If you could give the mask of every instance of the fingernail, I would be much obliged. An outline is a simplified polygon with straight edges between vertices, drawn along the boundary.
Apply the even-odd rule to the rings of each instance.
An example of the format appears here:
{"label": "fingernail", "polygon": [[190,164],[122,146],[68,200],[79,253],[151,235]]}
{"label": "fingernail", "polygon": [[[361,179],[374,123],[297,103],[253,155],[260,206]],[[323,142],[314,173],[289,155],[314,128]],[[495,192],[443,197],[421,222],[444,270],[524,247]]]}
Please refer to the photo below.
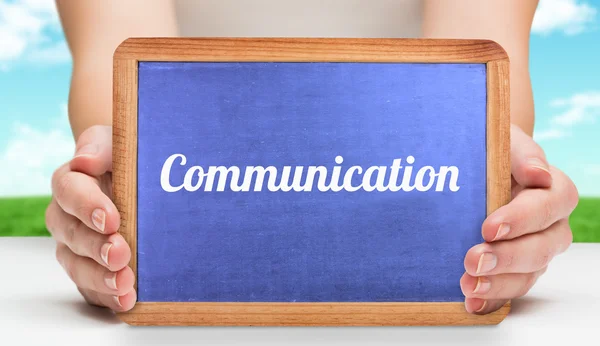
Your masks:
{"label": "fingernail", "polygon": [[473,292],[473,294],[484,294],[488,292],[491,288],[491,283],[489,279],[485,277],[479,277],[477,283],[477,284]]}
{"label": "fingernail", "polygon": [[493,239],[494,241],[505,237],[509,232],[510,230],[510,225],[508,224],[502,223],[499,227],[496,235],[494,239]]}
{"label": "fingernail", "polygon": [[117,284],[116,280],[117,278],[117,274],[115,273],[107,273],[104,278],[105,285],[109,288],[113,290],[117,290]]}
{"label": "fingernail", "polygon": [[101,209],[95,209],[92,214],[92,221],[94,225],[100,232],[104,233],[105,221],[105,216],[106,218],[105,212]]}
{"label": "fingernail", "polygon": [[480,257],[476,273],[477,274],[485,273],[490,271],[496,267],[497,263],[497,256],[491,253],[483,253]]}
{"label": "fingernail", "polygon": [[106,243],[102,245],[101,250],[101,258],[107,267],[109,266],[108,260],[109,252],[113,244],[111,243]]}
{"label": "fingernail", "polygon": [[549,173],[549,168],[547,164],[545,162],[538,158],[531,158],[527,160],[529,166],[537,168],[545,171]]}
{"label": "fingernail", "polygon": [[121,304],[118,296],[113,296],[113,301],[114,299],[115,305],[116,303],[118,307],[121,308],[122,306]]}
{"label": "fingernail", "polygon": [[480,308],[474,312],[478,313],[483,311],[487,305],[487,300],[485,300]]}
{"label": "fingernail", "polygon": [[93,155],[97,153],[98,151],[98,145],[96,144],[87,144],[80,148],[76,151],[75,157],[89,155]]}

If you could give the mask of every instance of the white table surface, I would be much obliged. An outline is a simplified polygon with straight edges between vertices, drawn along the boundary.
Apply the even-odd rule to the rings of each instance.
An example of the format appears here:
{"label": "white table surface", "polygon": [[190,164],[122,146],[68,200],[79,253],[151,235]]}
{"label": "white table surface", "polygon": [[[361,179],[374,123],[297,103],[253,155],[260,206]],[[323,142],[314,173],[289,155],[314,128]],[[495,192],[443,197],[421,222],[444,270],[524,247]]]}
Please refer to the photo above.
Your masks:
{"label": "white table surface", "polygon": [[556,258],[528,296],[514,301],[509,315],[499,326],[454,327],[131,327],[122,322],[109,310],[87,306],[54,257],[54,241],[48,238],[0,238],[0,345],[127,345],[234,344],[267,345],[302,344],[375,345],[386,344],[433,345],[437,344],[490,346],[495,345],[600,345],[600,244],[575,244],[565,253]]}

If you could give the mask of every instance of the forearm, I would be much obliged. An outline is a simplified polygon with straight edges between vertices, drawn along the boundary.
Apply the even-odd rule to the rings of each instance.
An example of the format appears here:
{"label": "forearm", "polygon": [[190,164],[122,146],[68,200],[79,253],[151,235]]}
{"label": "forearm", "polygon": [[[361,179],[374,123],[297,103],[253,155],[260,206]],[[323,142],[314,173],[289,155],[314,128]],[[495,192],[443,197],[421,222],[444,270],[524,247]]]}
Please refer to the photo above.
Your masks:
{"label": "forearm", "polygon": [[175,12],[171,1],[149,1],[141,0],[117,1],[93,0],[80,1],[56,0],[65,34],[73,59],[73,66],[69,102],[69,118],[75,139],[88,128],[94,125],[110,125],[112,121],[112,59],[114,51],[121,42],[130,37],[165,37],[177,35]]}
{"label": "forearm", "polygon": [[535,120],[535,114],[533,97],[529,72],[528,67],[517,61],[513,62],[511,59],[510,76],[510,91],[511,123],[512,123],[518,126],[526,133],[532,137]]}
{"label": "forearm", "polygon": [[510,92],[511,122],[520,127],[528,134],[532,136],[534,124],[534,107],[529,70],[529,39],[531,24],[538,0],[464,0],[458,1],[426,0],[424,10],[423,36],[431,38],[474,38],[495,40],[507,51],[510,61]]}
{"label": "forearm", "polygon": [[[80,67],[74,67],[72,75],[69,97],[68,109],[69,119],[74,138],[77,139],[82,132],[94,125],[112,125],[112,66],[95,65],[88,68]],[[87,65],[87,63],[82,63],[79,65]]]}

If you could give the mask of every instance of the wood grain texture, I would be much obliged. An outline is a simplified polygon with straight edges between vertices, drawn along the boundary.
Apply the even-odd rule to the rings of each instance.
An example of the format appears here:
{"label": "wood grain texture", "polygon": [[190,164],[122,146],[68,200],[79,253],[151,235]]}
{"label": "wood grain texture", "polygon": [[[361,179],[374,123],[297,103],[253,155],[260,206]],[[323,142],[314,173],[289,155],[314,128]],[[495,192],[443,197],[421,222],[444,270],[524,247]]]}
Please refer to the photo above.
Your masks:
{"label": "wood grain texture", "polygon": [[509,63],[507,58],[502,60],[492,61],[487,64],[487,185],[487,213],[488,215],[500,207],[510,202],[511,196],[510,145],[510,106],[509,83]]}
{"label": "wood grain texture", "polygon": [[501,46],[490,40],[413,39],[359,39],[337,38],[173,38],[132,38],[123,42],[116,50],[115,57],[125,59],[136,59],[140,61],[231,61],[238,62],[261,61],[290,62],[421,62],[486,63],[492,60],[504,59],[508,56]]}
{"label": "wood grain texture", "polygon": [[425,325],[429,326],[444,325],[489,325],[501,323],[510,308],[509,303],[490,315],[475,315],[467,313],[463,303],[148,303],[138,303],[131,312],[119,314],[121,319],[130,325],[172,325],[221,326],[225,325],[242,326],[403,326]]}
{"label": "wood grain texture", "polygon": [[[137,70],[139,61],[197,61],[350,62],[487,63],[487,173],[488,214],[510,201],[508,58],[504,50],[495,42],[482,40],[360,39],[325,39],[167,38],[131,38],[119,45],[114,55],[113,154],[113,194],[116,205],[121,214],[121,233],[132,249],[131,267],[137,276],[137,231],[136,227],[137,189]],[[467,313],[462,302],[449,303],[232,303],[140,302],[131,311],[118,314],[122,320],[133,325],[226,325],[249,326],[385,326],[408,325],[479,325],[500,323],[510,311],[510,302],[494,313],[480,316]]]}
{"label": "wood grain texture", "polygon": [[137,81],[138,61],[131,59],[115,59],[113,63],[113,186],[113,199],[121,217],[119,232],[124,238],[131,248],[131,259],[129,264],[137,278],[137,118]]}
{"label": "wood grain texture", "polygon": [[[511,199],[511,177],[510,154],[510,97],[509,60],[506,58],[488,62],[486,71],[487,79],[487,131],[486,135],[487,141],[486,145],[487,157],[487,216],[502,206],[509,203]],[[510,300],[503,308],[507,315],[510,309]]]}

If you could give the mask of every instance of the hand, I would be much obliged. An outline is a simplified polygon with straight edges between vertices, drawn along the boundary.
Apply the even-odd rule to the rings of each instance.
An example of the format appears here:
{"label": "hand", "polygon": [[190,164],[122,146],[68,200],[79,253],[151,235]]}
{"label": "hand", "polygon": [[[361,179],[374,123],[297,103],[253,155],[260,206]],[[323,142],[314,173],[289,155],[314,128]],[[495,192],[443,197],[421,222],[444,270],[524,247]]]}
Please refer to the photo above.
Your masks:
{"label": "hand", "polygon": [[485,314],[498,310],[510,299],[521,297],[526,294],[545,271],[550,261],[569,247],[572,241],[572,234],[568,221],[569,216],[578,203],[578,192],[572,181],[562,172],[554,167],[548,165],[543,151],[531,138],[515,125],[511,126],[512,201],[489,215],[482,225],[482,233],[485,243],[474,246],[467,252],[464,263],[466,271],[460,282],[463,293],[466,297],[466,310],[471,313]]}
{"label": "hand", "polygon": [[131,269],[127,266],[131,256],[130,248],[121,235],[115,232],[119,229],[120,216],[111,198],[112,144],[112,129],[108,126],[94,126],[82,133],[77,142],[75,155],[73,159],[56,170],[52,179],[52,200],[46,211],[46,226],[57,242],[56,253],[57,259],[64,268],[87,302],[93,305],[108,307],[116,311],[125,311],[131,309],[135,302],[136,294],[133,288],[135,278]]}

